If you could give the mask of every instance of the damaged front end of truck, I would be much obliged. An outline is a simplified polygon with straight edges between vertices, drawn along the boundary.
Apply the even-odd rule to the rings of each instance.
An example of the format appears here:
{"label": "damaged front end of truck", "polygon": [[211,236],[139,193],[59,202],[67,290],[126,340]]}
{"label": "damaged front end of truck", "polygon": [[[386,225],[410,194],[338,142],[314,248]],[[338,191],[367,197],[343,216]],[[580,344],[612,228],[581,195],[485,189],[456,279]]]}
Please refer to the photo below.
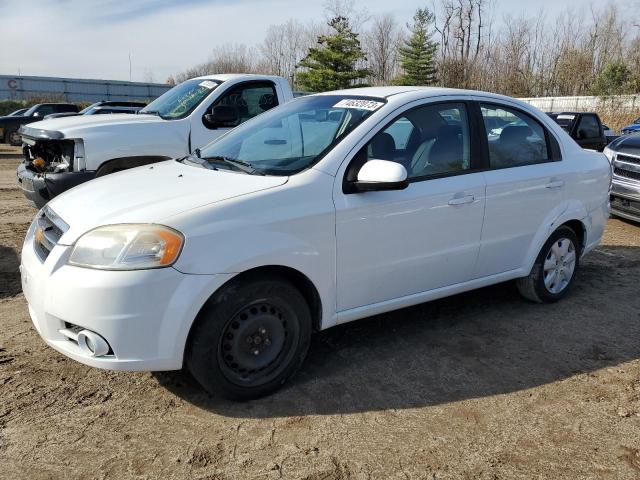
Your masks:
{"label": "damaged front end of truck", "polygon": [[39,208],[45,205],[50,199],[74,186],[84,182],[94,177],[96,172],[86,170],[83,140],[77,139],[66,139],[61,132],[44,130],[27,126],[23,126],[20,130],[23,142],[23,150],[24,160],[17,169],[18,183],[27,199]]}

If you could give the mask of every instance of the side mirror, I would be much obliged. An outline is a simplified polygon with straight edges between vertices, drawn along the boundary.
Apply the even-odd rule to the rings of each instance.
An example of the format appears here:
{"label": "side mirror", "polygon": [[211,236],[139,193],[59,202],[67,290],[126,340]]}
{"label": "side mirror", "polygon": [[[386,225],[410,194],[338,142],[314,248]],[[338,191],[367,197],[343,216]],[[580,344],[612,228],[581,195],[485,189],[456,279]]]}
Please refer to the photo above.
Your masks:
{"label": "side mirror", "polygon": [[35,117],[39,117],[41,116],[40,112],[37,111],[33,113],[32,116]]}
{"label": "side mirror", "polygon": [[221,105],[213,107],[212,112],[204,115],[203,122],[207,128],[231,128],[236,126],[239,118],[237,110],[232,107],[224,105]]}
{"label": "side mirror", "polygon": [[396,162],[385,160],[371,159],[362,166],[357,175],[357,179],[354,183],[355,190],[361,192],[372,191],[401,190],[407,188],[409,184],[407,171],[404,166]]}

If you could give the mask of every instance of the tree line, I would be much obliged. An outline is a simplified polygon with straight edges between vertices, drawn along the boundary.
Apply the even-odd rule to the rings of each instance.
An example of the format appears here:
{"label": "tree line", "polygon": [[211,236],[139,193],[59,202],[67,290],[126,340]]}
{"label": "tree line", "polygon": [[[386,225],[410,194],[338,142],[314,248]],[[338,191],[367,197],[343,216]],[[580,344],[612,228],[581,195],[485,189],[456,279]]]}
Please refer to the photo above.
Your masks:
{"label": "tree line", "polygon": [[433,5],[417,9],[412,19],[399,19],[392,13],[371,15],[354,0],[330,0],[325,3],[325,21],[302,22],[294,19],[268,28],[263,42],[259,45],[227,44],[214,48],[208,61],[168,78],[168,83],[176,83],[195,76],[227,72],[248,73],[259,72],[283,76],[291,81],[294,88],[309,91],[321,91],[367,85],[429,85],[490,91],[518,97],[596,95],[603,96],[636,93],[640,87],[640,27],[634,12],[621,11],[615,2],[584,10],[571,6],[551,19],[542,9],[534,16],[498,16],[493,0],[435,0]]}

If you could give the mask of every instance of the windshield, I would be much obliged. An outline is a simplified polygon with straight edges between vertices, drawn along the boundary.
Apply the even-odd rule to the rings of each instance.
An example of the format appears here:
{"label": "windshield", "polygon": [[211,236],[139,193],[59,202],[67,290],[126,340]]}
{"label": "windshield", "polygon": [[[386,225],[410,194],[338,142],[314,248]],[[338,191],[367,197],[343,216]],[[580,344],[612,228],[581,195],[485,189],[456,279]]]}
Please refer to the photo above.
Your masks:
{"label": "windshield", "polygon": [[87,107],[83,109],[79,112],[80,115],[87,114],[87,112],[88,112],[94,109],[102,103],[98,102],[93,104],[92,104]]}
{"label": "windshield", "polygon": [[307,168],[317,162],[328,151],[365,119],[387,102],[383,99],[358,96],[334,95],[319,95],[299,98],[260,115],[236,128],[202,149],[200,156],[217,167],[233,169],[225,159],[244,163],[260,174],[281,175],[290,175]]}
{"label": "windshield", "polygon": [[24,111],[25,113],[27,109],[19,109],[9,114],[8,116],[20,116],[24,114]]}
{"label": "windshield", "polygon": [[192,79],[184,82],[174,87],[159,97],[144,108],[139,111],[140,114],[149,113],[158,115],[164,119],[178,119],[183,118],[190,114],[212,91],[220,85],[220,82],[214,80]]}
{"label": "windshield", "polygon": [[24,116],[33,116],[33,114],[37,109],[40,105],[38,104],[31,107],[22,114]]}

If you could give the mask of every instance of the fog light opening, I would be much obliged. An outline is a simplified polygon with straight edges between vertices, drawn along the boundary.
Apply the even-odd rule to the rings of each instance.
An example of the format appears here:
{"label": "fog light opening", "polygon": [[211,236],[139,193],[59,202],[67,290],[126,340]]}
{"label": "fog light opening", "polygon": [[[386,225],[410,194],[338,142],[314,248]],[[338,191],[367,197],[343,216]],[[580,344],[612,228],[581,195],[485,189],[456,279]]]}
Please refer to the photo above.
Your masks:
{"label": "fog light opening", "polygon": [[88,330],[83,330],[78,333],[77,339],[79,347],[88,355],[93,357],[97,357],[105,355],[110,351],[109,345],[104,338],[97,334]]}

